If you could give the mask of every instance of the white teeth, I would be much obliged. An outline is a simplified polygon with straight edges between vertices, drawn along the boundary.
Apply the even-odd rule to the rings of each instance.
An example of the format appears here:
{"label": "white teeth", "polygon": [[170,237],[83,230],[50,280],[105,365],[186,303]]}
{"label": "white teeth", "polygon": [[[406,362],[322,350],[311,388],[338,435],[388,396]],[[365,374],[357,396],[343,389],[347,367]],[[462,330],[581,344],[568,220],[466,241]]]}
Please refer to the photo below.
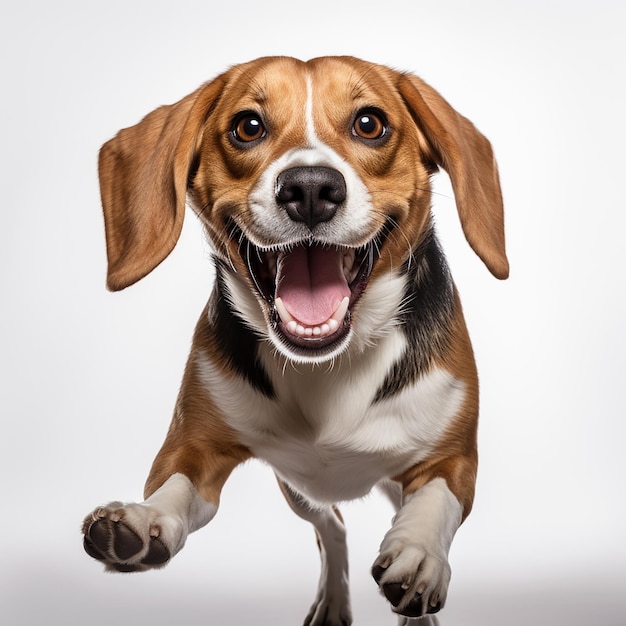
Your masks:
{"label": "white teeth", "polygon": [[346,296],[341,302],[331,317],[322,324],[313,326],[306,326],[292,317],[285,307],[280,297],[275,299],[275,306],[279,316],[288,331],[292,334],[302,337],[310,337],[321,338],[333,333],[339,328],[346,316],[349,304],[349,298]]}
{"label": "white teeth", "polygon": [[277,297],[274,304],[279,315],[282,321],[288,328],[292,333],[296,326],[297,326],[297,322],[293,318],[286,309],[280,297]]}
{"label": "white teeth", "polygon": [[344,297],[344,298],[335,312],[327,322],[336,322],[338,326],[344,319],[348,310],[349,302],[349,297]]}

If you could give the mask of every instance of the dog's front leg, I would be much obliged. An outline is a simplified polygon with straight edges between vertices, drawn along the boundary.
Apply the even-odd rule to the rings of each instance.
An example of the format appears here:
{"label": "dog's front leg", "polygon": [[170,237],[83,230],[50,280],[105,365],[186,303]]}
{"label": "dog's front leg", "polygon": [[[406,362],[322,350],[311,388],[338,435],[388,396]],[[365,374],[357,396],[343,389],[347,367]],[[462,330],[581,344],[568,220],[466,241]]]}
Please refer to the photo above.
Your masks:
{"label": "dog's front leg", "polygon": [[[471,506],[473,495],[473,479],[468,479],[475,475],[475,459],[466,459],[463,464],[467,472],[462,488],[449,477],[435,474],[428,482],[419,481],[422,485],[413,491],[405,485],[402,505],[395,517],[391,528],[383,539],[378,557],[372,569],[372,574],[386,597],[391,602],[394,611],[404,616],[418,618],[429,613],[434,613],[444,606],[451,572],[448,562],[448,554],[454,535]],[[454,492],[450,488],[449,483],[453,484]]]}
{"label": "dog's front leg", "polygon": [[183,547],[188,534],[206,525],[216,514],[223,485],[233,469],[250,455],[247,449],[237,444],[231,432],[220,419],[208,395],[199,395],[193,368],[188,368],[167,438],[155,460],[144,490],[144,501],[139,503],[114,502],[96,508],[83,522],[84,548],[89,555],[103,562],[108,570],[127,572],[142,571],[163,566]]}
{"label": "dog's front leg", "polygon": [[89,555],[103,562],[107,569],[125,572],[142,571],[163,566],[182,548],[189,533],[207,524],[217,512],[217,505],[203,500],[190,480],[183,474],[175,473],[161,487],[141,503],[113,502],[97,508],[85,518],[83,525],[84,547]]}

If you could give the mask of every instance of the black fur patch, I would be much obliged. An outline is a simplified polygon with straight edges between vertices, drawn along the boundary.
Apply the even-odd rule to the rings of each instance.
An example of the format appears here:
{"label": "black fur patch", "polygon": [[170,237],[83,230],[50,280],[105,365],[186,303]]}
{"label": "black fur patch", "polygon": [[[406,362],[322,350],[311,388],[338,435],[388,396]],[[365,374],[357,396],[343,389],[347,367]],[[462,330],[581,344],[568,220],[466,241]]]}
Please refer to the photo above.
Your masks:
{"label": "black fur patch", "polygon": [[267,373],[258,359],[256,348],[259,340],[258,335],[235,314],[224,294],[227,293],[223,272],[230,271],[222,261],[216,259],[216,281],[211,300],[211,316],[213,321],[214,339],[218,348],[232,369],[244,378],[254,388],[269,398],[275,398],[275,391]]}
{"label": "black fur patch", "polygon": [[382,385],[377,391],[374,402],[379,402],[394,395],[407,385],[417,380],[420,375],[428,371],[434,357],[441,355],[448,347],[450,335],[450,327],[454,306],[454,285],[445,258],[432,228],[426,234],[403,269],[408,279],[400,320],[402,332],[406,335],[408,345],[404,354],[392,367]]}

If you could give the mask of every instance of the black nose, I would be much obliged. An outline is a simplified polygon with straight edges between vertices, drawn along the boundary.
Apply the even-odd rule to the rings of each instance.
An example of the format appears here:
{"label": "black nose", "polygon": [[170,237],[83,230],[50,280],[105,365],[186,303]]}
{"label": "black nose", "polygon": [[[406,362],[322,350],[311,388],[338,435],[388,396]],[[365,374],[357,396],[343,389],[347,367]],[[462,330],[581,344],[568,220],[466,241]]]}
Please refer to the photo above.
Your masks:
{"label": "black nose", "polygon": [[305,166],[291,168],[284,171],[277,177],[276,198],[279,206],[283,207],[293,221],[303,222],[311,229],[319,223],[329,221],[335,214],[339,205],[346,200],[346,185],[343,175],[338,171],[329,167]]}

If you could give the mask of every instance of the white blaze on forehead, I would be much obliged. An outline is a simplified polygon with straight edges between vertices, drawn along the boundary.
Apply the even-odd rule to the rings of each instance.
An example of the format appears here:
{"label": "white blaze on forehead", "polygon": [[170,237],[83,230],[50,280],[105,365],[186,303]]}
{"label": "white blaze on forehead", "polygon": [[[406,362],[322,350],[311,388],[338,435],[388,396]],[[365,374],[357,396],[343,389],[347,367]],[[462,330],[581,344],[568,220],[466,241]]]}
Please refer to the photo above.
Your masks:
{"label": "white blaze on forehead", "polygon": [[311,78],[309,75],[306,82],[307,88],[307,95],[305,111],[307,137],[308,145],[312,147],[319,143],[315,131],[313,116],[313,87]]}

